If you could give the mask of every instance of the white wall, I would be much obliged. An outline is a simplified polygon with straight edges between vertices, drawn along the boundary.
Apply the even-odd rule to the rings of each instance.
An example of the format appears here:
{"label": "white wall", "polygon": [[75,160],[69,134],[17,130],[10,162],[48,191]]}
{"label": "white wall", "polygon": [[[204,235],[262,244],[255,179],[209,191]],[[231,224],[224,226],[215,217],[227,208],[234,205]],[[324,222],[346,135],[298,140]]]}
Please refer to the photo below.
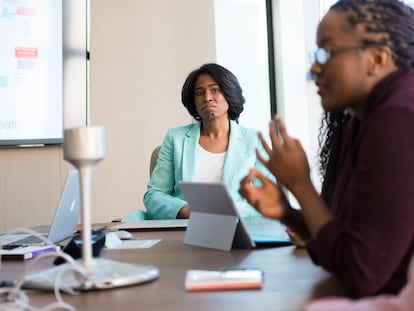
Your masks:
{"label": "white wall", "polygon": [[107,221],[113,218],[125,216],[133,209],[143,208],[142,198],[149,178],[149,168],[150,154],[154,147],[160,144],[168,128],[191,122],[191,118],[181,102],[181,87],[188,73],[205,62],[215,62],[214,10],[213,0],[91,0],[91,39],[90,88],[91,124],[105,126],[107,137],[107,158],[97,166],[94,179],[93,216],[94,221]]}

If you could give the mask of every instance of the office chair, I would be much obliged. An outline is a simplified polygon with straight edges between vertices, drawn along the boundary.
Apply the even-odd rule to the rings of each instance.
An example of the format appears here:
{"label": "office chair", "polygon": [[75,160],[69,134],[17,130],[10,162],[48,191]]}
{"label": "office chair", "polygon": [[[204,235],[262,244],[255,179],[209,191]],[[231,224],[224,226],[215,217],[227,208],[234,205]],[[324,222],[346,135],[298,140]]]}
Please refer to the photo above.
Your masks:
{"label": "office chair", "polygon": [[[146,212],[142,210],[136,210],[132,211],[128,216],[120,219],[116,219],[111,222],[121,222],[119,221],[125,222],[129,221],[142,220],[149,219],[149,218]],[[152,173],[156,164],[161,146],[157,146],[151,153],[149,171],[150,175],[150,177]]]}

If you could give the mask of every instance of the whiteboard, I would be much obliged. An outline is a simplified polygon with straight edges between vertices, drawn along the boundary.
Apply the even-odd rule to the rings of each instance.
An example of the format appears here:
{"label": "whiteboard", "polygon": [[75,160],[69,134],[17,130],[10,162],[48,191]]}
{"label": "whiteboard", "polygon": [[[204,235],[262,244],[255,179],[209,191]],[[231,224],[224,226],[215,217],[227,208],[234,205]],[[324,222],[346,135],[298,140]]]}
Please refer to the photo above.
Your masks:
{"label": "whiteboard", "polygon": [[[22,0],[16,1],[0,0],[0,146],[61,144],[63,140],[64,114],[64,85],[69,84],[63,80],[65,76],[64,69],[65,41],[64,34],[71,35],[63,26],[67,21],[64,16],[70,14],[63,9],[70,6],[60,0]],[[82,47],[77,55],[86,60],[86,48]],[[86,96],[80,104],[86,113]],[[86,42],[86,28],[83,34],[83,41]],[[77,79],[86,83],[86,79],[82,76]],[[81,74],[86,76],[86,71]],[[86,118],[81,116],[82,120]],[[82,13],[86,16],[86,12]]]}

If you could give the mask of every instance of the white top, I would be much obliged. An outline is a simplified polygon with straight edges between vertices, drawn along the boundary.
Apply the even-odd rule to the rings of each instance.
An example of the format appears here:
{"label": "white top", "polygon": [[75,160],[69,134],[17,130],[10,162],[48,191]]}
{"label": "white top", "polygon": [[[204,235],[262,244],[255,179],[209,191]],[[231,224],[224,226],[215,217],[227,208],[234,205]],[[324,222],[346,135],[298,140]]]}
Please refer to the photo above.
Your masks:
{"label": "white top", "polygon": [[194,177],[194,181],[203,182],[220,182],[221,180],[224,164],[226,152],[220,153],[212,153],[206,150],[198,144],[196,151],[196,159]]}

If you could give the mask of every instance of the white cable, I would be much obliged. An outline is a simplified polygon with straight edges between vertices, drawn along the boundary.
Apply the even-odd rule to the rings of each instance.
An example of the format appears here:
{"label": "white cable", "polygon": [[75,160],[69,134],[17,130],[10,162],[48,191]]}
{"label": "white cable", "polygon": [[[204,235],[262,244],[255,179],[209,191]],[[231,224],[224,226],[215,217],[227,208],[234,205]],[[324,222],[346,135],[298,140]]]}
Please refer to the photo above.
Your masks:
{"label": "white cable", "polygon": [[1,310],[7,311],[10,310],[25,310],[25,306],[26,306],[29,300],[28,296],[22,291],[16,291],[15,288],[4,288],[0,289],[0,302]]}
{"label": "white cable", "polygon": [[[25,267],[24,272],[14,287],[8,288],[0,288],[0,309],[6,311],[21,311],[25,310],[34,311],[47,311],[59,308],[71,311],[77,310],[73,306],[65,302],[64,301],[61,295],[61,291],[73,295],[79,294],[77,292],[61,283],[63,275],[71,271],[74,273],[79,282],[83,282],[88,279],[88,274],[83,266],[77,262],[69,255],[58,249],[56,252],[52,252],[44,253],[30,261]],[[22,288],[27,274],[32,270],[37,262],[47,257],[61,257],[67,261],[68,263],[67,269],[62,269],[56,276],[54,282],[54,293],[56,301],[49,304],[40,309],[39,309],[29,304],[29,298]],[[48,244],[54,244],[39,233],[27,228],[18,228],[11,231],[12,232],[26,232],[38,236]],[[0,270],[1,268],[1,259],[0,261]]]}
{"label": "white cable", "polygon": [[[54,243],[48,239],[45,235],[29,228],[24,227],[20,227],[11,230],[6,233],[8,234],[25,233],[36,236],[37,237],[43,241],[47,245],[54,245]],[[0,271],[2,266],[1,254],[0,257]]]}

